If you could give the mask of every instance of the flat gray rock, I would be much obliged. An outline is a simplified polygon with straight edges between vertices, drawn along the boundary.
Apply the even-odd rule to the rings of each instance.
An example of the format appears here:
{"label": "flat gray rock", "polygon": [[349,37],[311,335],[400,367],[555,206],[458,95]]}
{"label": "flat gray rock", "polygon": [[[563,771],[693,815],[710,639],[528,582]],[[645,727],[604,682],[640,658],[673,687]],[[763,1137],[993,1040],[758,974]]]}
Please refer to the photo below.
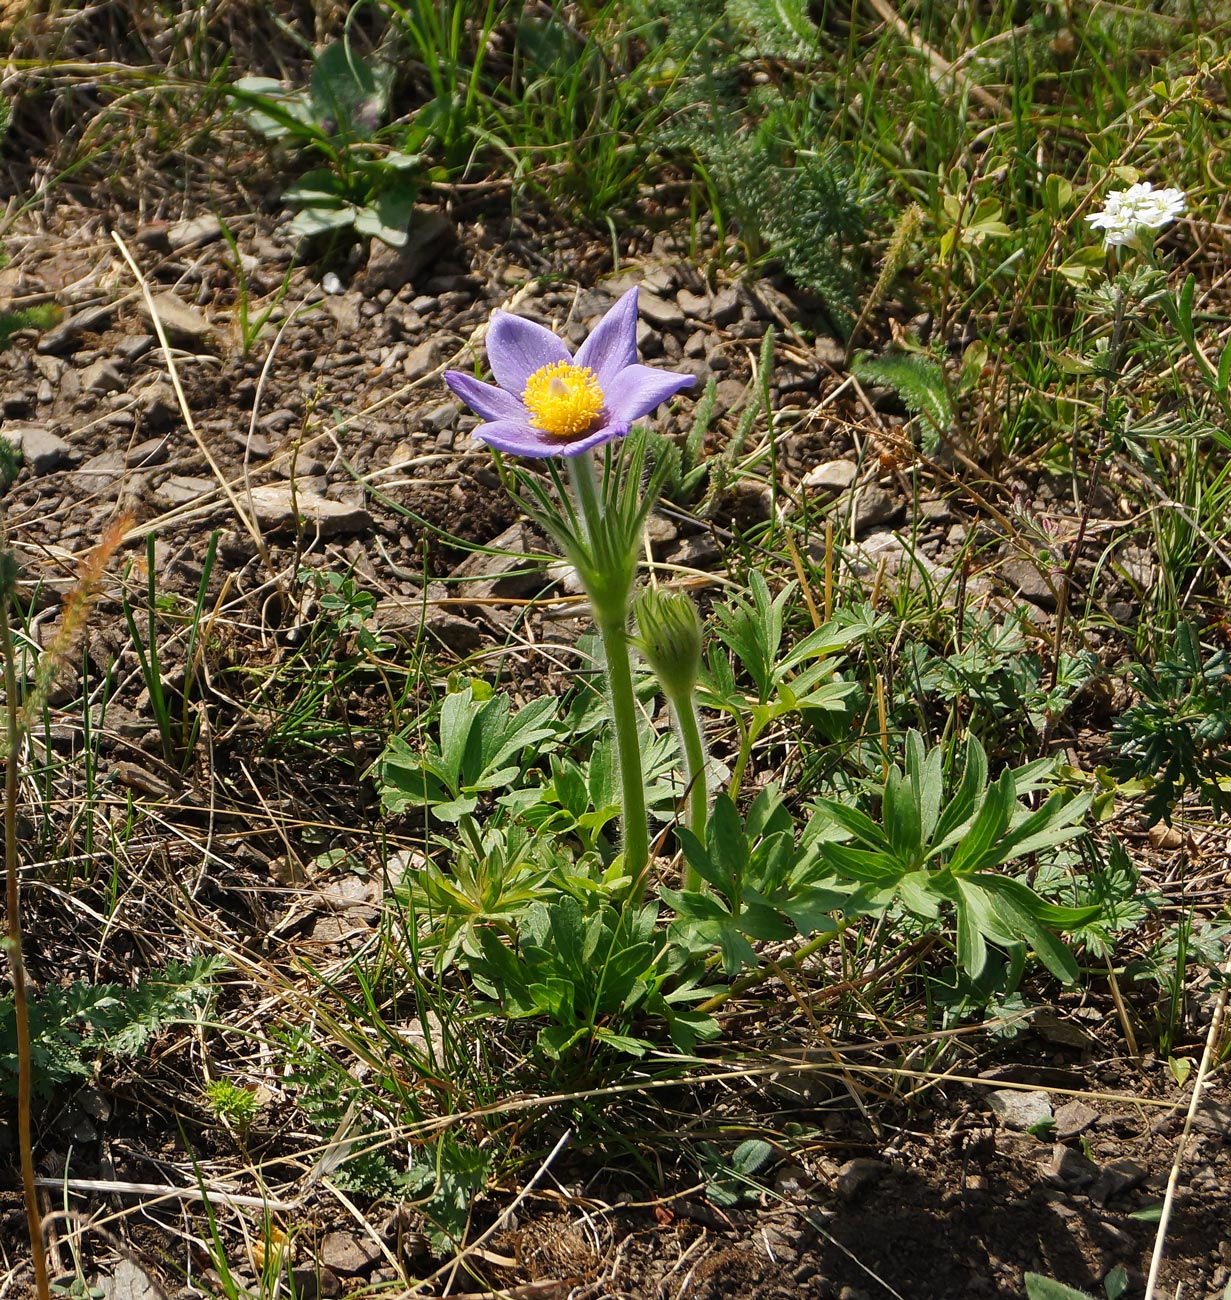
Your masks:
{"label": "flat gray rock", "polygon": [[1040,1090],[1024,1091],[1013,1089],[997,1089],[989,1094],[988,1100],[991,1108],[1006,1127],[1019,1131],[1028,1131],[1053,1119],[1053,1112],[1048,1094]]}
{"label": "flat gray rock", "polygon": [[143,298],[140,303],[140,309],[145,319],[152,321],[155,313],[162,325],[170,342],[192,347],[206,343],[214,335],[214,328],[202,313],[186,303],[174,293],[168,291],[153,295],[153,314]]}
{"label": "flat gray rock", "polygon": [[80,454],[64,440],[39,423],[7,423],[0,434],[19,451],[24,461],[36,475],[54,470],[79,458]]}
{"label": "flat gray rock", "polygon": [[161,505],[168,508],[175,508],[190,504],[215,491],[218,486],[213,478],[172,475],[154,490],[153,495],[156,501]]}
{"label": "flat gray rock", "polygon": [[858,468],[855,462],[843,458],[816,465],[810,469],[801,481],[801,486],[807,491],[837,495],[851,488],[858,476]]}
{"label": "flat gray rock", "polygon": [[115,304],[105,303],[91,306],[69,315],[58,324],[41,335],[36,344],[36,352],[43,355],[55,355],[70,352],[82,334],[89,332],[100,332],[106,328],[115,311]]}
{"label": "flat gray rock", "polygon": [[166,231],[167,243],[172,251],[178,251],[211,243],[222,237],[222,223],[216,215],[207,214],[194,218],[177,222],[168,227]]}
{"label": "flat gray rock", "polygon": [[253,488],[250,495],[252,507],[258,523],[264,528],[276,531],[296,527],[296,515],[307,525],[315,527],[322,538],[363,532],[371,527],[371,516],[363,506],[334,500],[314,493],[301,490],[293,493],[290,485],[278,483]]}
{"label": "flat gray rock", "polygon": [[1062,1141],[1071,1139],[1080,1135],[1093,1125],[1099,1118],[1098,1112],[1080,1100],[1071,1100],[1057,1109],[1054,1116],[1055,1124],[1054,1136]]}

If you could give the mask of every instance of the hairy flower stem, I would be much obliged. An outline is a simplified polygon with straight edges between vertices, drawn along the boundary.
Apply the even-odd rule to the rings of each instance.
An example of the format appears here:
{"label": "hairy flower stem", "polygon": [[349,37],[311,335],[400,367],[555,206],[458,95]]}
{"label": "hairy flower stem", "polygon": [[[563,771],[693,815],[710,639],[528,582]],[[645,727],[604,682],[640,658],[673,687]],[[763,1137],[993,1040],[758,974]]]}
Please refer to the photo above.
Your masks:
{"label": "hairy flower stem", "polygon": [[[695,702],[689,697],[678,699],[667,696],[683,754],[686,786],[685,826],[699,839],[704,841],[708,809],[708,792],[706,776],[706,754]],[[682,887],[689,891],[700,891],[703,887],[700,875],[691,864],[685,864]]]}
{"label": "hairy flower stem", "polygon": [[7,927],[6,949],[11,971],[18,1060],[17,1099],[18,1139],[24,1198],[38,1300],[49,1300],[50,1289],[36,1189],[31,1129],[32,1072],[26,976],[23,955],[17,844],[18,776],[23,734],[19,716],[13,639],[9,615],[10,590],[0,590],[0,657],[3,661],[7,729],[4,820]]}
{"label": "hairy flower stem", "polygon": [[619,543],[630,539],[613,539],[603,512],[594,464],[588,453],[568,458],[570,478],[592,559],[596,562],[593,573],[579,573],[589,595],[594,619],[602,642],[606,663],[609,707],[614,730],[620,774],[624,867],[631,880],[626,900],[638,903],[644,894],[649,864],[649,836],[628,627],[635,562],[627,563],[627,555],[635,555],[636,538],[623,555]]}

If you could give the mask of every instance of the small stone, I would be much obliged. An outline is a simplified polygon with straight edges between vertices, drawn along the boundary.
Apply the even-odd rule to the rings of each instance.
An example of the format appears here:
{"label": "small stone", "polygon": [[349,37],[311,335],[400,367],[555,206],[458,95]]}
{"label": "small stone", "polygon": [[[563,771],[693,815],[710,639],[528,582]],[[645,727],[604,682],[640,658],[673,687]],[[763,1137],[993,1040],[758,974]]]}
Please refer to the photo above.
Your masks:
{"label": "small stone", "polygon": [[839,1199],[848,1202],[855,1201],[867,1193],[891,1169],[887,1162],[873,1158],[859,1157],[848,1161],[838,1169],[835,1184],[835,1189]]}
{"label": "small stone", "polygon": [[122,1257],[117,1259],[109,1276],[103,1275],[98,1278],[98,1288],[103,1300],[165,1300],[165,1294],[156,1281],[132,1260]]}
{"label": "small stone", "polygon": [[167,228],[166,239],[169,249],[174,252],[211,243],[222,237],[222,224],[218,217],[212,214],[207,214],[198,217],[174,223]]}
{"label": "small stone", "polygon": [[637,353],[644,358],[654,358],[662,355],[662,333],[649,320],[639,317],[637,322],[636,329]]}
{"label": "small stone", "polygon": [[1137,1162],[1130,1159],[1121,1159],[1112,1162],[1102,1169],[1089,1190],[1089,1195],[1094,1204],[1103,1205],[1110,1199],[1137,1186],[1145,1180],[1149,1171]]}
{"label": "small stone", "polygon": [[438,605],[430,605],[423,611],[422,630],[430,634],[446,649],[458,655],[470,654],[482,644],[483,634],[475,624],[449,610]]}
{"label": "small stone", "polygon": [[1004,561],[999,568],[999,575],[1017,596],[1043,609],[1052,610],[1056,608],[1057,598],[1054,586],[1049,584],[1036,563],[1024,557],[1015,557]]}
{"label": "small stone", "polygon": [[837,495],[847,490],[853,485],[858,474],[858,466],[851,460],[839,459],[817,465],[810,469],[801,481],[801,487],[808,491]]}
{"label": "small stone", "polygon": [[407,242],[402,248],[394,248],[378,240],[372,239],[367,266],[354,285],[370,298],[386,289],[397,291],[414,282],[422,270],[438,263],[441,245],[453,236],[453,224],[442,214],[428,207],[415,207],[410,224]]}
{"label": "small stone", "polygon": [[167,508],[175,508],[193,503],[215,490],[217,485],[213,479],[173,475],[164,480],[153,492],[154,499],[161,505]]}
{"label": "small stone", "polygon": [[684,314],[677,302],[663,299],[652,293],[642,292],[638,299],[639,315],[657,330],[670,330],[683,329],[685,322]]}
{"label": "small stone", "polygon": [[894,522],[904,511],[904,504],[881,487],[873,484],[855,490],[854,497],[853,530],[857,538],[877,526]]}
{"label": "small stone", "polygon": [[51,329],[41,335],[36,344],[36,352],[43,355],[57,355],[71,351],[82,334],[100,332],[106,328],[115,310],[114,304],[106,303],[88,307],[67,317]]}
{"label": "small stone", "polygon": [[720,327],[728,326],[738,319],[741,313],[741,305],[739,297],[734,287],[729,286],[719,291],[712,299],[709,308],[709,319],[716,325]]}
{"label": "small stone", "polygon": [[258,521],[263,527],[276,531],[296,527],[296,516],[306,524],[312,525],[322,538],[363,532],[371,527],[371,517],[361,505],[337,501],[312,492],[301,491],[293,492],[288,484],[267,484],[252,489],[250,495],[251,505]]}
{"label": "small stone", "polygon": [[367,1236],[348,1232],[332,1232],[326,1234],[317,1249],[317,1259],[322,1266],[339,1275],[347,1276],[366,1272],[382,1257],[377,1243]]}
{"label": "small stone", "polygon": [[131,468],[151,468],[165,462],[168,457],[167,439],[163,438],[149,438],[128,448],[126,452],[126,465]]}
{"label": "small stone", "polygon": [[1202,1098],[1193,1117],[1193,1126],[1201,1131],[1217,1135],[1226,1140],[1231,1140],[1231,1104],[1208,1095]]}
{"label": "small stone", "polygon": [[704,320],[709,318],[710,301],[708,297],[702,294],[695,294],[686,289],[681,289],[676,296],[677,304],[687,318]]}
{"label": "small stone", "polygon": [[152,296],[153,314],[148,303],[142,300],[140,306],[143,316],[152,323],[155,313],[170,342],[188,346],[196,346],[205,343],[214,333],[214,328],[201,312],[186,303],[174,293],[168,291]]}
{"label": "small stone", "polygon": [[138,408],[142,413],[145,423],[154,428],[166,428],[181,417],[181,413],[175,391],[170,382],[159,379],[139,392],[137,402]]}
{"label": "small stone", "polygon": [[341,1295],[342,1287],[340,1279],[329,1269],[317,1264],[296,1266],[292,1270],[293,1292],[300,1300],[332,1300]]}
{"label": "small stone", "polygon": [[846,366],[846,358],[845,347],[839,340],[819,335],[814,344],[814,354],[818,363],[822,366],[834,370],[844,370]]}
{"label": "small stone", "polygon": [[114,363],[107,359],[100,359],[87,367],[80,375],[82,389],[88,392],[105,393],[118,391],[124,387],[124,380]]}
{"label": "small stone", "polygon": [[1061,1141],[1069,1140],[1078,1136],[1092,1126],[1099,1119],[1099,1113],[1085,1103],[1079,1100],[1072,1100],[1057,1108],[1054,1118],[1055,1122],[1054,1136]]}
{"label": "small stone", "polygon": [[116,353],[129,363],[135,362],[151,350],[156,345],[156,339],[153,335],[144,334],[127,337],[116,346]]}
{"label": "small stone", "polygon": [[1085,1187],[1092,1183],[1099,1174],[1099,1167],[1076,1149],[1060,1144],[1053,1147],[1051,1159],[1047,1171],[1047,1177],[1053,1184],[1071,1191]]}
{"label": "small stone", "polygon": [[408,380],[414,381],[422,378],[436,369],[444,358],[444,349],[439,340],[433,338],[424,341],[410,350],[403,363],[403,369]]}
{"label": "small stone", "polygon": [[1018,1131],[1028,1131],[1053,1119],[1053,1113],[1048,1094],[1040,1090],[1022,1091],[1014,1089],[997,1089],[989,1094],[988,1101],[991,1108],[1005,1126]]}
{"label": "small stone", "polygon": [[42,425],[37,423],[23,424],[7,423],[0,434],[19,451],[24,461],[36,475],[46,473],[79,458],[80,454],[71,448],[69,444]]}
{"label": "small stone", "polygon": [[690,334],[684,345],[683,352],[685,357],[692,359],[699,359],[704,358],[709,338],[703,330],[697,330]]}
{"label": "small stone", "polygon": [[429,408],[420,414],[418,418],[420,429],[426,433],[437,433],[451,426],[461,412],[461,407],[459,403],[452,401],[445,401]]}
{"label": "small stone", "polygon": [[545,579],[540,545],[523,522],[518,521],[488,543],[483,551],[476,551],[455,567],[450,576],[450,586],[456,587],[456,596],[481,600],[520,599],[534,596],[543,590]]}
{"label": "small stone", "polygon": [[74,474],[73,479],[80,491],[87,494],[100,490],[121,477],[127,468],[125,454],[118,450],[111,450],[96,455],[83,462]]}

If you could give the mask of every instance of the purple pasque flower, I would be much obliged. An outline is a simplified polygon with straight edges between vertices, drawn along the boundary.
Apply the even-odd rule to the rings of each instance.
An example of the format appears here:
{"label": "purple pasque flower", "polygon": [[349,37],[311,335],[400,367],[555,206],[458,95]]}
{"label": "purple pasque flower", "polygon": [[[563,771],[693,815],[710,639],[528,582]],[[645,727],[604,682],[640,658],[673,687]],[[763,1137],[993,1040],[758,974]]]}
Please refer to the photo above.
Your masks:
{"label": "purple pasque flower", "polygon": [[452,391],[484,419],[471,435],[497,450],[525,457],[575,456],[627,434],[632,423],[695,382],[695,376],[653,369],[636,362],[637,288],[626,292],[602,318],[573,357],[559,337],[537,323],[497,309],[487,332],[487,356],[497,384],[487,384],[459,371],[447,371],[444,378]]}

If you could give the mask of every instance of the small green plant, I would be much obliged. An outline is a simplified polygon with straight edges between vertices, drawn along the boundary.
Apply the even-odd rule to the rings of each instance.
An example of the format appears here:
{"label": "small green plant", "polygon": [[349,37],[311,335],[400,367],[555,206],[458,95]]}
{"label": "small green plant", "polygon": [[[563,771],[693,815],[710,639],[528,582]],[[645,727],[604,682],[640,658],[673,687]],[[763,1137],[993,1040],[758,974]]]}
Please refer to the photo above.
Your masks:
{"label": "small green plant", "polygon": [[299,210],[291,224],[291,233],[302,238],[336,235],[348,231],[398,247],[404,247],[424,165],[419,149],[426,141],[426,131],[406,126],[383,131],[393,76],[392,65],[365,60],[344,41],[330,45],[316,57],[309,86],[292,90],[267,77],[241,77],[231,89],[252,129],[269,139],[293,143],[306,155],[323,162],[282,193],[285,200]]}
{"label": "small green plant", "polygon": [[242,1137],[246,1136],[259,1111],[259,1097],[255,1090],[235,1083],[228,1079],[215,1079],[207,1082],[204,1088],[205,1099],[214,1117],[220,1121],[232,1125]]}
{"label": "small green plant", "polygon": [[1005,772],[989,784],[986,754],[976,739],[968,737],[961,775],[954,789],[946,790],[943,748],[926,749],[918,732],[907,735],[905,769],[891,765],[878,792],[881,823],[850,804],[822,798],[816,805],[843,833],[841,842],[822,840],[818,850],[838,878],[858,885],[867,901],[879,911],[896,902],[914,916],[934,925],[950,907],[956,916],[955,950],[960,969],[977,981],[987,967],[989,942],[1010,951],[1017,945],[1029,946],[1048,970],[1066,984],[1075,982],[1079,972],[1072,954],[1053,932],[1083,925],[1097,915],[1097,907],[1064,907],[1046,902],[1021,879],[1002,872],[1006,866],[1083,834],[1083,820],[1092,800],[1088,794],[1070,798],[1056,790],[1036,809],[1022,800],[1043,789],[1052,764],[1046,760]]}
{"label": "small green plant", "polygon": [[1231,806],[1231,754],[1226,743],[1231,726],[1231,654],[1222,649],[1207,656],[1190,621],[1180,624],[1174,643],[1174,656],[1151,667],[1135,664],[1131,672],[1141,698],[1116,720],[1110,738],[1119,751],[1109,767],[1119,779],[1147,778],[1152,784],[1142,809],[1149,823],[1169,822],[1175,806],[1186,791],[1196,791],[1219,811]]}
{"label": "small green plant", "polygon": [[[30,1004],[30,1021],[35,1095],[46,1099],[61,1084],[93,1077],[98,1062],[108,1056],[129,1059],[137,1058],[155,1036],[172,1024],[196,1021],[205,1010],[214,994],[216,976],[226,967],[224,959],[214,956],[199,956],[186,963],[171,963],[128,988],[113,984],[89,984],[79,981],[65,987],[49,984]],[[13,999],[0,998],[0,1094],[12,1095],[16,1085],[16,1034]]]}

